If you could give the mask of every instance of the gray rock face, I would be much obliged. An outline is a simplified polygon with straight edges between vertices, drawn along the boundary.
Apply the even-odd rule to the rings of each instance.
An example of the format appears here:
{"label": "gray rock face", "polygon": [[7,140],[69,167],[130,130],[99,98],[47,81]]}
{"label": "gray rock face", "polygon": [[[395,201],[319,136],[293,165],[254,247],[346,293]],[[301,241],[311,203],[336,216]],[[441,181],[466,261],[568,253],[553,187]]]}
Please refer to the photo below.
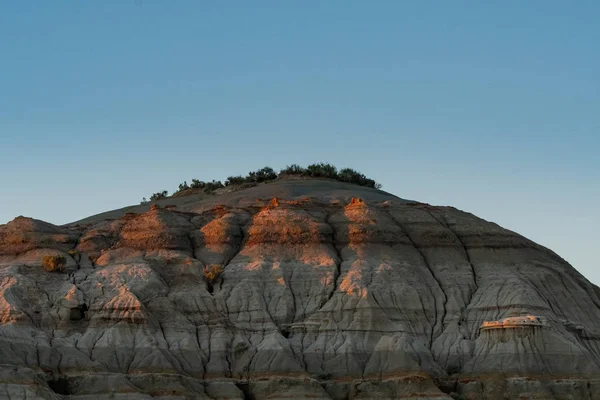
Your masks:
{"label": "gray rock face", "polygon": [[[0,229],[0,399],[367,399],[495,399],[518,398],[545,399],[600,399],[600,290],[554,253],[514,233],[462,211],[407,201],[380,191],[335,182],[310,180],[270,183],[235,193],[200,200],[193,195],[161,202],[175,207],[152,209],[142,206],[106,213],[63,228],[21,216]],[[483,322],[530,314],[544,320],[544,325],[479,330]],[[67,260],[64,272],[46,272],[40,265],[44,255],[61,255]],[[211,280],[205,276],[208,270],[223,271]]]}

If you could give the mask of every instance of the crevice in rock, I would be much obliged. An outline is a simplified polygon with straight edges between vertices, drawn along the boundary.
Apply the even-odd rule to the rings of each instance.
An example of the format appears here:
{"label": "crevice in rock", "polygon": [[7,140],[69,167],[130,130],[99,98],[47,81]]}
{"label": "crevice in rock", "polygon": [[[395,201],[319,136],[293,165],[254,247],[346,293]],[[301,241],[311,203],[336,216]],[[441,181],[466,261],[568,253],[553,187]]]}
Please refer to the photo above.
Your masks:
{"label": "crevice in rock", "polygon": [[361,392],[359,388],[360,382],[354,382],[353,386],[354,390],[354,392],[348,394],[347,400],[351,400],[352,398],[357,397],[360,393]]}
{"label": "crevice in rock", "polygon": [[162,336],[164,340],[167,345],[167,349],[168,347],[168,342],[165,334],[164,329],[161,322],[159,318],[156,319],[159,328],[161,332]]}
{"label": "crevice in rock", "polygon": [[131,375],[126,375],[123,377],[127,380],[128,384],[132,386],[136,389],[138,393],[143,393],[144,391],[139,385],[134,382]]}
{"label": "crevice in rock", "polygon": [[[203,366],[203,379],[206,380],[206,376],[208,368],[210,364],[212,356],[212,331],[209,325],[205,324],[208,332],[208,336],[207,345],[208,346],[206,359],[202,358]],[[195,324],[195,328],[196,340],[199,350],[203,353],[199,332],[199,328],[197,324]]]}
{"label": "crevice in rock", "polygon": [[[565,317],[561,311],[560,315],[554,308],[551,301],[546,295],[542,293],[535,281],[519,271],[515,272],[519,278],[525,282],[529,283],[530,287],[532,287],[541,299],[543,299],[548,305],[551,311],[556,317],[561,316]],[[546,288],[542,279],[541,281],[542,287],[548,292],[549,292]]]}
{"label": "crevice in rock", "polygon": [[336,232],[333,226],[329,221],[330,216],[328,216],[325,221],[331,229],[331,244],[337,256],[338,260],[335,264],[336,270],[334,275],[333,284],[333,288],[327,299],[324,304],[330,301],[337,290],[338,286],[338,280],[341,274],[341,267],[343,260],[341,252],[335,244],[335,234]]}
{"label": "crevice in rock", "polygon": [[[241,236],[240,239],[238,250],[236,253],[236,255],[242,250],[248,241],[249,240],[249,236],[248,232],[253,223],[253,218],[254,214],[250,214],[251,216],[249,220],[244,224],[239,226]],[[232,260],[235,256],[235,255],[231,258]]]}
{"label": "crevice in rock", "polygon": [[[232,356],[231,351],[226,351],[225,354],[225,359],[227,363],[227,371],[225,371],[225,375],[228,377],[232,377],[233,376],[232,363],[232,359],[231,361]],[[230,335],[228,339],[227,347],[225,348],[230,349],[234,348],[233,347],[233,339],[234,339],[232,335]]]}
{"label": "crevice in rock", "polygon": [[304,341],[305,341],[306,335],[305,333],[302,333],[300,339],[299,337],[300,352],[302,360],[302,364],[305,370],[308,372],[308,366],[306,361],[306,357]]}
{"label": "crevice in rock", "polygon": [[[408,230],[395,218],[388,212],[386,212],[387,214],[395,223],[402,231],[408,239],[413,247],[417,250],[421,257],[425,265],[429,270],[431,275],[436,282],[443,296],[443,308],[441,318],[438,319],[438,314],[436,311],[436,321],[435,325],[440,324],[440,328],[439,333],[443,332],[444,328],[444,320],[446,316],[447,312],[447,307],[448,297],[445,292],[443,286],[441,282],[436,275],[427,258],[423,252],[414,241],[408,232]],[[432,327],[431,337],[430,339],[432,345],[434,340],[433,335],[436,327]]]}
{"label": "crevice in rock", "polygon": [[250,386],[249,383],[245,382],[236,382],[235,384],[238,389],[243,393],[244,399],[245,400],[255,400],[255,397],[250,390]]}
{"label": "crevice in rock", "polygon": [[442,392],[449,395],[454,399],[458,395],[457,391],[458,383],[457,379],[449,378],[444,378],[438,379],[434,378],[433,381],[437,388]]}
{"label": "crevice in rock", "polygon": [[84,303],[84,304],[77,306],[79,307],[74,307],[70,309],[70,320],[73,321],[77,321],[86,319],[86,315],[88,310],[88,306]]}
{"label": "crevice in rock", "polygon": [[231,256],[227,258],[224,258],[223,262],[225,267],[239,254],[245,245],[248,239],[247,231],[252,223],[251,220],[244,225],[238,225],[239,233],[239,238],[234,241],[235,245],[235,250]]}
{"label": "crevice in rock", "polygon": [[289,291],[290,296],[292,301],[292,306],[291,323],[294,323],[297,311],[296,296],[295,298],[294,292],[292,288],[293,277],[294,273],[294,268],[284,267],[283,270],[283,276],[284,282]]}
{"label": "crevice in rock", "polygon": [[474,283],[475,287],[475,292],[479,288],[477,280],[477,276],[475,268],[467,248],[461,237],[457,233],[456,231],[451,228],[443,215],[438,215],[440,219],[433,215],[431,211],[426,210],[432,217],[437,220],[440,224],[453,233],[463,248],[468,262],[471,268]]}
{"label": "crevice in rock", "polygon": [[48,379],[47,383],[49,387],[53,392],[58,394],[61,395],[71,395],[71,390],[70,392],[69,387],[68,380],[63,377],[55,379],[49,380]]}
{"label": "crevice in rock", "polygon": [[196,251],[195,247],[194,242],[191,237],[191,232],[187,232],[186,235],[187,240],[188,240],[191,252],[192,258],[196,259],[196,256],[195,251]]}

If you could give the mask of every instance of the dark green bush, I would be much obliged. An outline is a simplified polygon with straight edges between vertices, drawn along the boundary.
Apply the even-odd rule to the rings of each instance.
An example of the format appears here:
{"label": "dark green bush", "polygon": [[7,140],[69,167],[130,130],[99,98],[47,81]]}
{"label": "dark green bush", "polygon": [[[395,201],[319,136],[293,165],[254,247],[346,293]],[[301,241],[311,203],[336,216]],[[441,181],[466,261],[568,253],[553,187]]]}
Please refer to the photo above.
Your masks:
{"label": "dark green bush", "polygon": [[187,183],[187,181],[182,182],[184,183],[179,184],[179,185],[178,189],[176,193],[181,192],[190,188]]}
{"label": "dark green bush", "polygon": [[350,168],[344,168],[339,171],[338,175],[338,179],[343,182],[356,183],[361,183],[365,181],[366,179],[365,175],[354,170]]}
{"label": "dark green bush", "polygon": [[309,165],[306,169],[307,171],[307,175],[313,177],[322,177],[334,179],[338,179],[337,168],[331,164],[325,163],[319,163],[317,164],[313,164]]}
{"label": "dark green bush", "polygon": [[341,181],[356,184],[363,186],[375,188],[379,188],[382,186],[376,183],[373,179],[368,178],[363,174],[350,168],[345,168],[340,170],[338,174],[338,179]]}
{"label": "dark green bush", "polygon": [[213,180],[212,182],[207,182],[204,189],[205,192],[208,193],[214,192],[216,189],[223,188],[224,186],[222,182]]}
{"label": "dark green bush", "polygon": [[192,179],[192,181],[190,187],[193,188],[204,188],[206,185],[206,183],[202,181],[200,181],[196,179]]}
{"label": "dark green bush", "polygon": [[157,192],[151,195],[150,200],[151,201],[155,201],[166,198],[168,194],[168,191],[164,190],[161,192]]}
{"label": "dark green bush", "polygon": [[289,165],[285,168],[280,171],[279,175],[303,175],[307,173],[307,172],[306,168],[299,166],[301,165],[295,164],[291,164],[293,165]]}
{"label": "dark green bush", "polygon": [[241,184],[246,183],[246,179],[243,177],[238,175],[238,176],[229,176],[225,182],[225,186],[233,185],[237,185]]}
{"label": "dark green bush", "polygon": [[228,177],[225,183],[226,186],[231,185],[238,185],[246,183],[260,183],[272,180],[277,179],[278,175],[271,167],[265,167],[256,171],[250,171],[246,177],[239,176],[232,176]]}
{"label": "dark green bush", "polygon": [[276,179],[277,175],[273,169],[269,167],[265,167],[253,172],[249,172],[246,178],[246,182],[252,182],[259,183],[267,181]]}

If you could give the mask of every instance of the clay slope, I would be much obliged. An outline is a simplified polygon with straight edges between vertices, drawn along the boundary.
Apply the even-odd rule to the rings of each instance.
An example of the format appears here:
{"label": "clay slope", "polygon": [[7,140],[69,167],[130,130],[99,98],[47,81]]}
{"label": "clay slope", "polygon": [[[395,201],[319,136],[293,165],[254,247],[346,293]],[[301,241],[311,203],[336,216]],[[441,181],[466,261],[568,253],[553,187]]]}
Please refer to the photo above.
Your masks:
{"label": "clay slope", "polygon": [[[274,182],[227,195],[204,198],[192,196],[162,200],[159,207],[137,206],[98,215],[63,227],[21,217],[0,228],[0,398],[17,399],[341,399],[495,399],[518,398],[553,399],[600,399],[600,302],[598,289],[553,252],[497,225],[450,207],[436,207],[400,199],[382,191],[322,180]],[[541,326],[480,330],[481,323],[519,315],[534,315],[545,321]],[[64,272],[46,272],[40,265],[44,255],[61,255],[67,260]],[[215,280],[204,278],[205,267],[224,271]]]}

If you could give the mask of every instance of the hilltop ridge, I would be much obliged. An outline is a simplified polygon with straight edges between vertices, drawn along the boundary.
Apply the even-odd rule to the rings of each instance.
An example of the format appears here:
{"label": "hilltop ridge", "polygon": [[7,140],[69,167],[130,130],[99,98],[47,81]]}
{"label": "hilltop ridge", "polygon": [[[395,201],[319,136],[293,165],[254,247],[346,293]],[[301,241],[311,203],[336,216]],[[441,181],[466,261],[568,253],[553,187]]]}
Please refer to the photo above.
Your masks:
{"label": "hilltop ridge", "polygon": [[352,197],[358,196],[375,201],[382,201],[393,199],[400,201],[406,201],[382,190],[378,189],[350,184],[327,178],[297,177],[291,176],[254,184],[250,186],[238,185],[225,186],[207,194],[203,189],[189,189],[182,193],[177,193],[172,196],[153,201],[109,211],[95,215],[67,224],[68,225],[84,224],[104,219],[111,219],[118,218],[129,212],[143,212],[149,210],[154,203],[162,207],[175,207],[179,210],[186,211],[199,211],[221,204],[232,206],[248,206],[261,199],[269,200],[273,197],[296,199],[304,197],[309,197],[321,202],[337,201],[348,201]]}

